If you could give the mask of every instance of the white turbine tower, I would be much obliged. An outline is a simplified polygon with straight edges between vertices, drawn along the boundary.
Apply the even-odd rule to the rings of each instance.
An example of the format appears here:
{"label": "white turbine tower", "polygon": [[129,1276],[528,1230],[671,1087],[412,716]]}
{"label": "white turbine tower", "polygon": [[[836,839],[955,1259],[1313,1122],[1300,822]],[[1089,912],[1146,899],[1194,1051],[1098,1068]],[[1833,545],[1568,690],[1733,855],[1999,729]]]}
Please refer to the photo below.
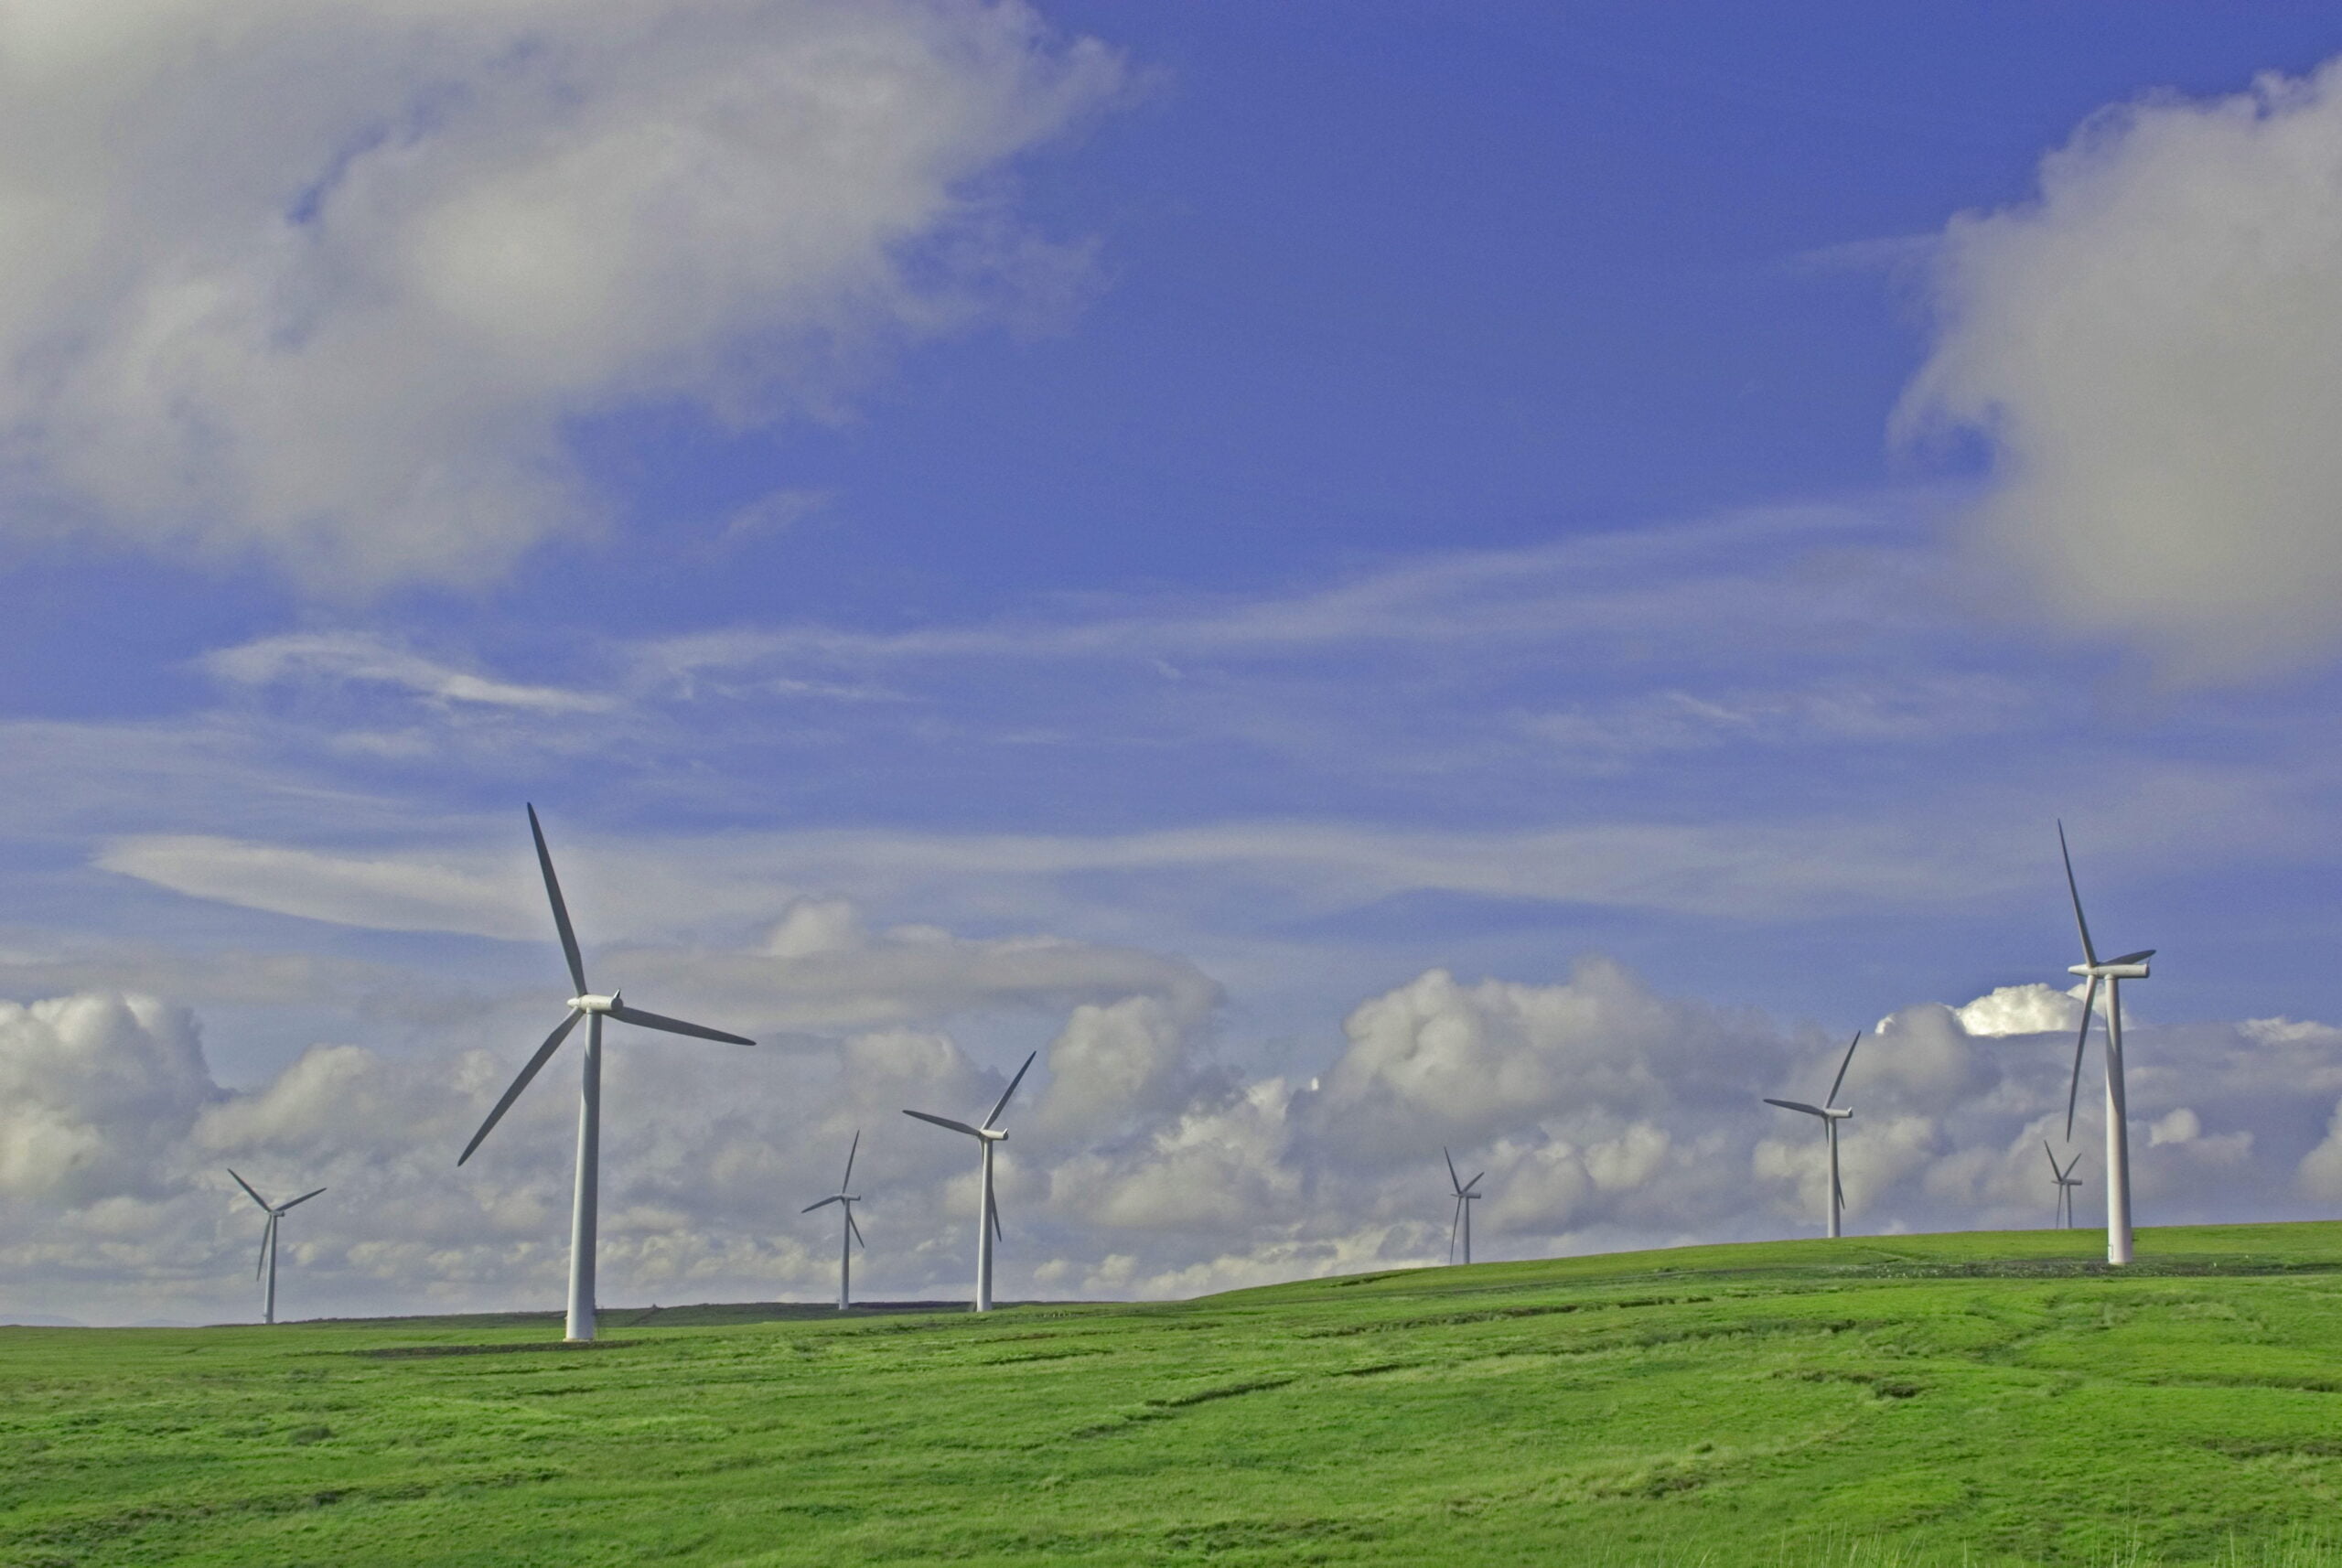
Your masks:
{"label": "white turbine tower", "polygon": [[2053,1170],[2053,1178],[2057,1189],[2057,1218],[2065,1228],[2073,1228],[2073,1189],[2084,1184],[2071,1174],[2083,1156],[2079,1150],[2065,1166],[2060,1167],[2046,1138],[2043,1145]]}
{"label": "white turbine tower", "polygon": [[274,1325],[275,1309],[277,1246],[281,1217],[291,1208],[328,1190],[320,1187],[280,1205],[272,1205],[230,1167],[228,1173],[267,1215],[255,1273],[255,1281],[265,1278],[263,1297],[264,1323]]}
{"label": "white turbine tower", "polygon": [[1828,1234],[1832,1239],[1841,1237],[1843,1197],[1840,1177],[1838,1122],[1852,1116],[1852,1108],[1836,1106],[1835,1100],[1863,1033],[1856,1031],[1823,1104],[1820,1106],[1766,1097],[1766,1103],[1821,1118],[1826,1133],[1830,1177]]}
{"label": "white turbine tower", "polygon": [[850,1262],[852,1246],[863,1240],[850,1207],[860,1199],[849,1192],[852,1168],[858,1147],[858,1128],[854,1135],[839,1191],[802,1209],[800,1213],[810,1213],[831,1204],[840,1204],[843,1217],[840,1269],[838,1309],[846,1311],[850,1305]]}
{"label": "white turbine tower", "polygon": [[2068,967],[2068,972],[2086,978],[2082,1019],[2076,1044],[2066,1133],[2070,1142],[2083,1056],[2100,983],[2104,981],[2107,992],[2105,1070],[2107,1182],[2108,1189],[2107,1253],[2109,1264],[2127,1264],[2133,1261],[2127,1144],[2126,1104],[2123,1083],[2120,984],[2123,979],[2147,979],[2154,950],[2144,950],[2101,962],[2095,954],[2060,822],[2057,826],[2060,848],[2084,956],[2083,963]]}
{"label": "white turbine tower", "polygon": [[993,1240],[1002,1232],[994,1197],[994,1145],[1006,1138],[1006,1133],[994,1125],[1037,1056],[1037,1051],[1029,1055],[983,1122],[976,1126],[907,1108],[904,1114],[975,1137],[981,1145],[981,1197],[978,1228],[978,1261],[974,1311],[988,1312],[993,1305]]}
{"label": "white turbine tower", "polygon": [[569,1013],[543,1043],[497,1103],[457,1159],[463,1165],[583,1018],[590,1021],[583,1065],[565,1338],[574,1341],[590,1341],[595,1336],[595,1283],[602,1026],[605,1017],[654,1030],[749,1047],[754,1040],[627,1006],[619,994],[589,994],[580,950],[532,804],[527,812],[560,943],[575,992],[568,1001]]}
{"label": "white turbine tower", "polygon": [[1471,1226],[1469,1204],[1484,1196],[1474,1190],[1486,1175],[1484,1170],[1467,1183],[1460,1180],[1450,1154],[1443,1148],[1456,1199],[1456,1212],[1452,1220],[1449,1262],[1455,1263],[1459,1228],[1461,1237],[1464,1264],[1471,1263]]}

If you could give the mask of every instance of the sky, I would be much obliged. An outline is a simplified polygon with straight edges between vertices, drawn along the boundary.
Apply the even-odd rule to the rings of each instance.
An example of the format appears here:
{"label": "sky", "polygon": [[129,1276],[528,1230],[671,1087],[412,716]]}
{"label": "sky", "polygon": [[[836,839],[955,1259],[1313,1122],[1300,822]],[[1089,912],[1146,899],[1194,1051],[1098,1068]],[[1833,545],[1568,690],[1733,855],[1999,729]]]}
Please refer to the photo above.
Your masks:
{"label": "sky", "polygon": [[2084,1149],[2082,1214],[2104,1201],[2094,1045],[2068,1144],[2076,939],[2056,851],[2062,819],[2100,945],[2160,950],[2125,1003],[2140,1222],[2321,1217],[2342,1203],[2342,748],[2328,726],[2342,679],[2342,21],[2311,5],[1133,5],[1124,0],[0,0],[0,1321],[202,1322],[252,1316],[261,1218],[226,1167],[274,1197],[328,1187],[285,1223],[288,1316],[556,1305],[565,1262],[575,1058],[562,1056],[460,1171],[454,1159],[568,995],[521,810],[541,811],[598,988],[758,1039],[751,1051],[612,1029],[604,1114],[603,1300],[824,1299],[836,1269],[830,1193],[858,1130],[864,1291],[954,1297],[972,1274],[975,1160],[901,1109],[979,1113],[1036,1050],[1003,1153],[1003,1297],[1159,1297],[1446,1256],[1446,1149],[1483,1183],[1481,1259],[1818,1232],[1821,1141],[1760,1097],[1818,1098],[1851,1034],[1850,1230],[2046,1224],[2051,1158]]}

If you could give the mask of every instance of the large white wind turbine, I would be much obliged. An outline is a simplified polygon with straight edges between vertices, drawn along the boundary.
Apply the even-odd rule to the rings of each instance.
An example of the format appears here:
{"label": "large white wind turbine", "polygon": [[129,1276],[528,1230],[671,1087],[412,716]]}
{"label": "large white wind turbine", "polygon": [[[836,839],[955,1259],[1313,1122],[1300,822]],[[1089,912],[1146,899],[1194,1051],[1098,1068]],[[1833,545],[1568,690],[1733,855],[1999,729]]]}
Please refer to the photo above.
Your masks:
{"label": "large white wind turbine", "polygon": [[2143,950],[2101,962],[2095,954],[2060,821],[2057,827],[2061,854],[2085,960],[2067,972],[2086,978],[2082,1021],[2078,1035],[2070,1085],[2067,1136],[2070,1142],[2083,1056],[2100,983],[2104,981],[2107,994],[2105,1069],[2107,1181],[2108,1190],[2107,1254],[2110,1264],[2127,1264],[2133,1261],[2125,1100],[2122,1069],[2120,983],[2124,979],[2147,979],[2154,950]]}
{"label": "large white wind turbine", "polygon": [[993,1241],[1002,1232],[994,1197],[994,1147],[1008,1134],[994,1125],[1037,1056],[1037,1051],[1029,1055],[983,1122],[976,1126],[907,1108],[903,1113],[977,1138],[981,1148],[981,1197],[978,1228],[978,1262],[974,1309],[978,1312],[990,1311],[993,1304]]}
{"label": "large white wind turbine", "polygon": [[1456,1199],[1456,1213],[1451,1224],[1450,1264],[1455,1262],[1459,1227],[1464,1264],[1471,1263],[1471,1227],[1469,1204],[1484,1196],[1474,1190],[1486,1175],[1485,1171],[1477,1175],[1467,1183],[1460,1180],[1451,1155],[1444,1146],[1442,1155],[1446,1163]]}
{"label": "large white wind turbine", "polygon": [[620,993],[589,994],[580,950],[537,817],[531,804],[528,816],[560,943],[576,992],[568,1001],[569,1013],[543,1043],[497,1103],[457,1159],[463,1165],[536,1075],[545,1066],[581,1019],[590,1021],[583,1065],[565,1337],[574,1341],[591,1340],[595,1335],[595,1262],[598,1176],[598,1140],[602,1031],[604,1017],[655,1030],[748,1047],[754,1040],[625,1005]]}
{"label": "large white wind turbine", "polygon": [[2065,1228],[2073,1228],[2073,1189],[2084,1184],[2071,1174],[2083,1156],[2078,1150],[2068,1164],[2061,1167],[2045,1138],[2044,1148],[2053,1170],[2053,1178],[2057,1189],[2057,1218]]}
{"label": "large white wind turbine", "polygon": [[280,1205],[272,1205],[230,1167],[228,1173],[267,1215],[255,1273],[256,1281],[265,1277],[263,1298],[264,1323],[274,1325],[275,1309],[277,1246],[281,1217],[289,1209],[328,1190],[322,1187]]}
{"label": "large white wind turbine", "polygon": [[1863,1033],[1856,1031],[1823,1104],[1820,1106],[1766,1097],[1766,1103],[1815,1116],[1822,1121],[1826,1135],[1830,1176],[1828,1236],[1834,1239],[1841,1236],[1843,1197],[1840,1177],[1838,1122],[1852,1116],[1852,1108],[1836,1106],[1835,1100]]}
{"label": "large white wind turbine", "polygon": [[839,1191],[802,1209],[800,1213],[809,1213],[831,1204],[840,1204],[843,1217],[840,1269],[838,1309],[844,1312],[850,1306],[850,1262],[852,1246],[863,1240],[850,1207],[860,1199],[850,1192],[852,1168],[858,1147],[859,1129],[854,1134]]}

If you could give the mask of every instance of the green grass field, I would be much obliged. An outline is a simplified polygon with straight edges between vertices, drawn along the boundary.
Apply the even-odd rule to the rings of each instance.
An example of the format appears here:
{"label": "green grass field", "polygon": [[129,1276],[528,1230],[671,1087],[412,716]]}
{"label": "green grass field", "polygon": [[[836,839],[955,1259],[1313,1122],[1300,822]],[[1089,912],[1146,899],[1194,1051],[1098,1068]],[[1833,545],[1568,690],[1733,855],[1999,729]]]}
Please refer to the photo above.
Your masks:
{"label": "green grass field", "polygon": [[16,1565],[199,1563],[231,1565],[962,1563],[1659,1564],[2342,1563],[2342,1223],[2143,1231],[2140,1267],[2114,1278],[2091,1262],[2099,1233],[2043,1231],[1718,1247],[1317,1281],[1171,1305],[1010,1308],[988,1316],[711,1308],[607,1316],[600,1346],[563,1348],[552,1315],[173,1330],[0,1329],[0,1563]]}

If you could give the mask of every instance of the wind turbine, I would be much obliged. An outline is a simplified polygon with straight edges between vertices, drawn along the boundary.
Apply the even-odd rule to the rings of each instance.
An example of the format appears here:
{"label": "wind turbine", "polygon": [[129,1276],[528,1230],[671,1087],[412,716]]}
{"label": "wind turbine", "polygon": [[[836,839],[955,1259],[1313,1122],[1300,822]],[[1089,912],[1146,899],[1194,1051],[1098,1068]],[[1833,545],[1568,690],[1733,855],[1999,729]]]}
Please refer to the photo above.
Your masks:
{"label": "wind turbine", "polygon": [[993,1241],[1002,1232],[994,1197],[994,1146],[1008,1135],[994,1124],[1037,1057],[1037,1051],[1029,1055],[983,1122],[977,1126],[906,1108],[904,1114],[975,1137],[981,1145],[981,1202],[978,1229],[978,1262],[974,1312],[989,1312],[993,1304]]}
{"label": "wind turbine", "polygon": [[1471,1263],[1471,1230],[1469,1204],[1484,1196],[1474,1190],[1486,1175],[1485,1171],[1477,1175],[1467,1183],[1460,1180],[1450,1154],[1443,1148],[1456,1201],[1455,1216],[1451,1224],[1450,1264],[1455,1263],[1457,1235],[1460,1227],[1464,1264]]}
{"label": "wind turbine", "polygon": [[256,1282],[265,1276],[263,1301],[265,1323],[274,1325],[276,1291],[276,1265],[279,1223],[285,1211],[328,1190],[320,1187],[280,1205],[272,1205],[230,1167],[228,1173],[267,1215],[255,1274]]}
{"label": "wind turbine", "polygon": [[533,805],[527,812],[560,943],[576,992],[567,1002],[569,1011],[520,1072],[465,1148],[457,1164],[463,1165],[583,1018],[590,1022],[583,1065],[565,1338],[572,1341],[591,1341],[595,1336],[595,1262],[598,1183],[598,1140],[603,1020],[607,1017],[645,1028],[743,1046],[753,1046],[754,1040],[625,1005],[621,993],[589,994],[580,950]]}
{"label": "wind turbine", "polygon": [[852,1245],[862,1240],[850,1207],[860,1199],[849,1192],[852,1167],[858,1147],[858,1128],[854,1136],[839,1191],[809,1206],[800,1212],[807,1214],[833,1203],[841,1206],[844,1222],[842,1236],[838,1309],[846,1311],[850,1305],[850,1262]]}
{"label": "wind turbine", "polygon": [[1838,1122],[1852,1116],[1852,1108],[1835,1106],[1834,1102],[1863,1033],[1859,1029],[1853,1038],[1823,1105],[1820,1106],[1766,1097],[1766,1103],[1815,1116],[1822,1121],[1827,1138],[1830,1175],[1828,1236],[1833,1239],[1841,1237],[1843,1197],[1840,1174]]}
{"label": "wind turbine", "polygon": [[2108,1260],[2111,1264],[2127,1264],[2133,1261],[2126,1109],[2122,1073],[2120,984],[2123,979],[2146,979],[2154,950],[2144,950],[2101,962],[2095,954],[2060,821],[2057,827],[2061,854],[2083,950],[2084,963],[2069,966],[2068,972],[2086,978],[2082,1021],[2078,1034],[2069,1097],[2067,1135],[2070,1142],[2083,1056],[2100,983],[2104,981],[2107,993],[2106,1099],[2106,1142],[2108,1174]]}
{"label": "wind turbine", "polygon": [[2053,1177],[2057,1188],[2058,1217],[2066,1229],[2073,1226],[2073,1189],[2084,1184],[2070,1174],[2083,1156],[2078,1150],[2068,1165],[2060,1167],[2046,1138],[2043,1146],[2053,1168]]}

